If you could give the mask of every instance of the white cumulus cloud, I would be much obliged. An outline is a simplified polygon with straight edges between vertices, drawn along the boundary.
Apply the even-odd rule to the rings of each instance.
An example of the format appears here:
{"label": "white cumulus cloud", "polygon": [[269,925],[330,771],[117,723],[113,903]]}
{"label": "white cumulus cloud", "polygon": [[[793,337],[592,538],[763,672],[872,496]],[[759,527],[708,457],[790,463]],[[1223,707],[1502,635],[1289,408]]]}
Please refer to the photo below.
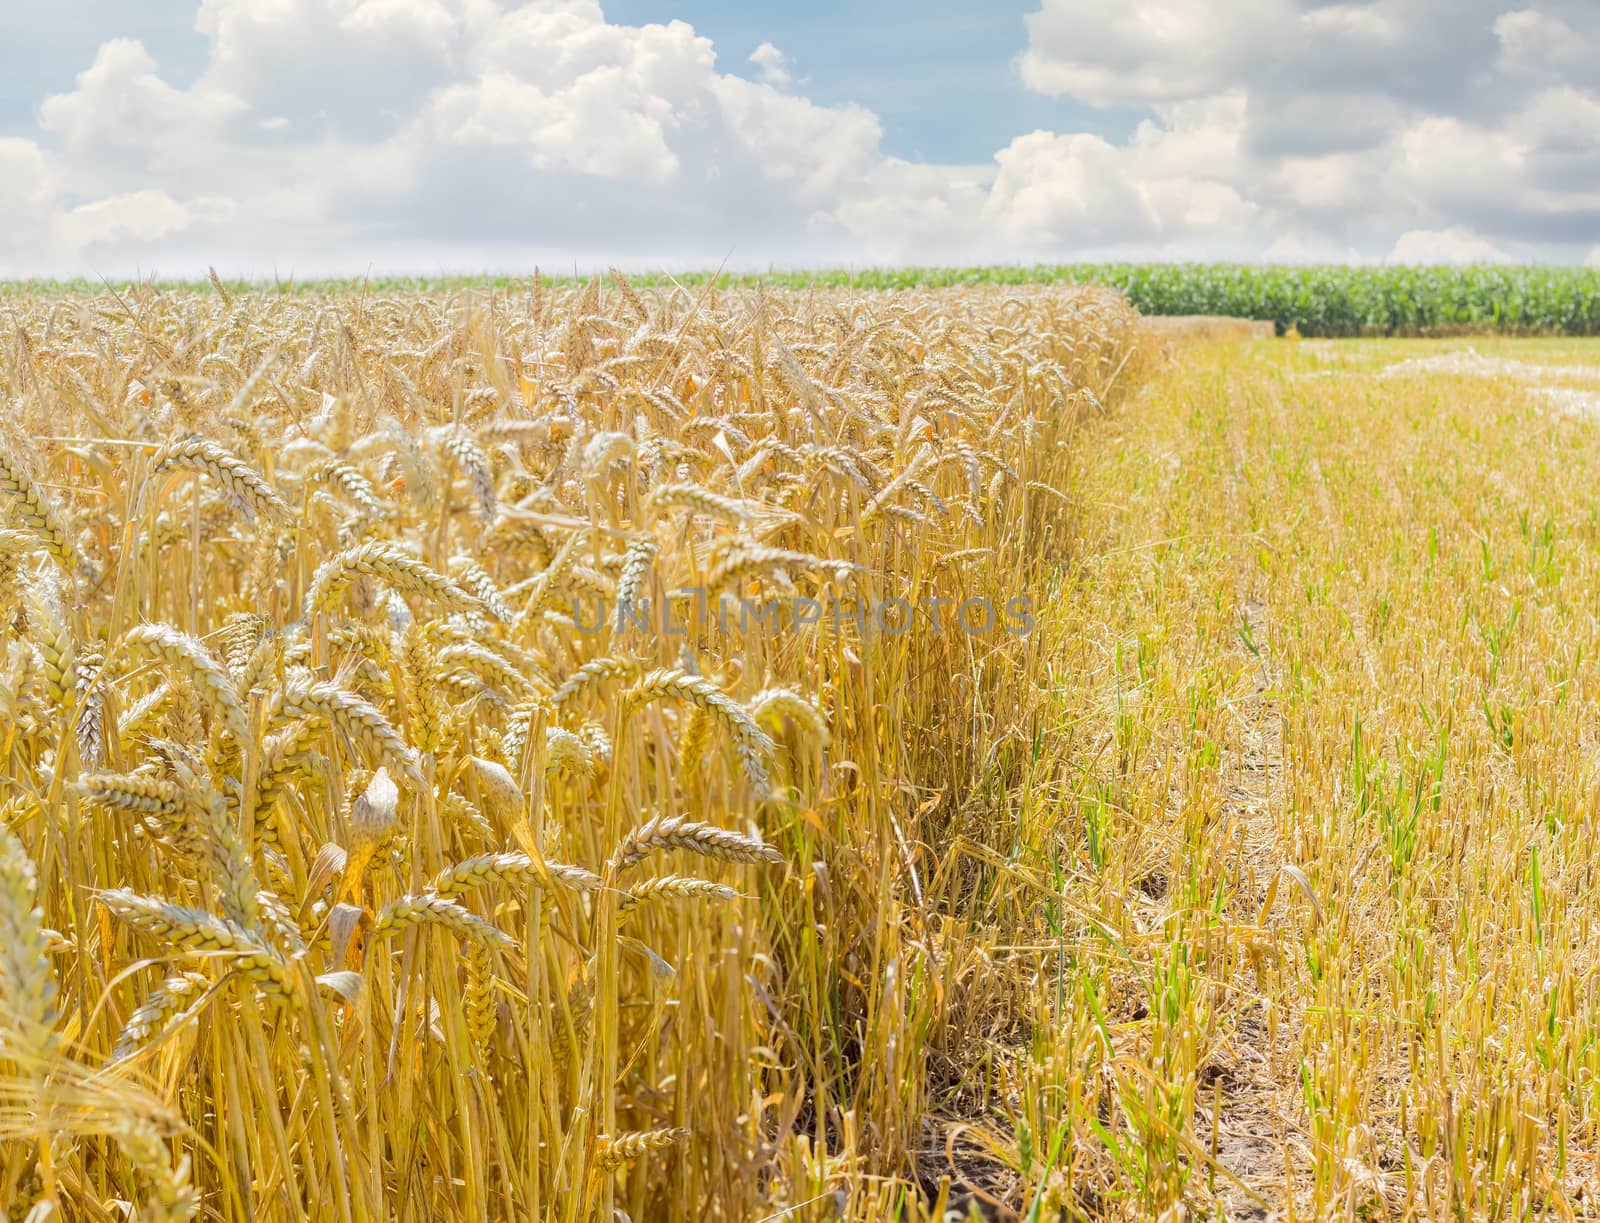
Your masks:
{"label": "white cumulus cloud", "polygon": [[748,56],[748,61],[756,66],[764,83],[780,88],[790,85],[793,80],[785,54],[771,42],[765,40]]}
{"label": "white cumulus cloud", "polygon": [[1412,230],[1400,235],[1386,260],[1394,264],[1453,264],[1514,262],[1505,252],[1467,227],[1455,226],[1440,230]]}
{"label": "white cumulus cloud", "polygon": [[1028,20],[1028,44],[1017,65],[1022,79],[1037,90],[1105,107],[1151,107],[1168,132],[1178,133],[1170,108],[1242,96],[1245,116],[1226,169],[1207,175],[1255,205],[1269,246],[1294,233],[1321,231],[1320,244],[1378,252],[1415,233],[1482,234],[1497,258],[1524,253],[1581,259],[1583,242],[1600,228],[1600,7],[1587,0],[1553,0],[1535,7],[1488,0],[1043,0]]}
{"label": "white cumulus cloud", "polygon": [[1600,15],[1588,0],[1336,0],[1043,0],[1019,30],[1018,87],[1119,111],[1123,139],[1091,124],[1010,132],[988,161],[950,166],[888,155],[879,117],[861,105],[820,103],[773,41],[724,67],[712,41],[680,19],[634,26],[608,20],[598,0],[196,0],[204,62],[181,73],[138,40],[108,38],[62,91],[37,99],[34,122],[0,141],[0,274],[226,270],[312,274],[379,267],[470,270],[568,264],[745,265],[1045,259],[1118,256],[1383,258],[1403,254],[1587,257],[1600,227]]}

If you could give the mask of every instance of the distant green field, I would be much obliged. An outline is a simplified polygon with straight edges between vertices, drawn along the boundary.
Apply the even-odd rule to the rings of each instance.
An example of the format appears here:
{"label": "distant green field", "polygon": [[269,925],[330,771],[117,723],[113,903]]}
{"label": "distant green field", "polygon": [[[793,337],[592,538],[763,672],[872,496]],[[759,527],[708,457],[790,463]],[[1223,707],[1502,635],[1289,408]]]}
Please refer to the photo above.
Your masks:
{"label": "distant green field", "polygon": [[1294,327],[1303,335],[1334,336],[1475,333],[1600,335],[1600,269],[1542,266],[1390,267],[1149,264],[1087,266],[1071,270],[1075,276],[1122,288],[1134,305],[1146,314],[1212,314],[1273,321],[1280,333]]}
{"label": "distant green field", "polygon": [[[1145,314],[1217,315],[1273,321],[1280,333],[1294,328],[1306,336],[1407,335],[1495,332],[1510,334],[1600,335],[1600,269],[1562,266],[1385,267],[1106,263],[960,268],[922,268],[632,276],[633,283],[702,286],[713,279],[727,287],[765,284],[789,288],[844,287],[875,289],[1086,281],[1117,287]],[[443,276],[265,283],[229,282],[229,290],[259,288],[285,292],[344,290],[363,283],[373,292],[518,287],[527,283],[527,276]],[[94,282],[0,282],[0,298],[20,293],[68,293],[104,290]],[[209,289],[203,282],[162,284],[163,288]]]}

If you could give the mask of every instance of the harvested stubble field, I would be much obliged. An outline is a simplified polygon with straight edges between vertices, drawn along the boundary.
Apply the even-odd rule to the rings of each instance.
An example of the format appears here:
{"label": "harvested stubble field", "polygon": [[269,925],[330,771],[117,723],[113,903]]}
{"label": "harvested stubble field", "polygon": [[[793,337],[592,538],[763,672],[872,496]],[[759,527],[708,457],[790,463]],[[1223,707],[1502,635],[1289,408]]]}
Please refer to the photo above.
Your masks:
{"label": "harvested stubble field", "polygon": [[[1147,331],[1115,296],[1058,285],[861,293],[639,288],[615,278],[587,286],[426,294],[127,293],[20,295],[4,301],[0,856],[0,1194],[14,1217],[556,1219],[1316,1218],[1577,1218],[1600,1212],[1594,660],[1600,649],[1599,425],[1549,389],[1581,390],[1600,351],[1577,343],[1242,342],[1205,328]],[[912,619],[716,615],[716,595],[770,609],[773,599],[912,604]],[[964,600],[1029,600],[1030,633],[951,617]]]}

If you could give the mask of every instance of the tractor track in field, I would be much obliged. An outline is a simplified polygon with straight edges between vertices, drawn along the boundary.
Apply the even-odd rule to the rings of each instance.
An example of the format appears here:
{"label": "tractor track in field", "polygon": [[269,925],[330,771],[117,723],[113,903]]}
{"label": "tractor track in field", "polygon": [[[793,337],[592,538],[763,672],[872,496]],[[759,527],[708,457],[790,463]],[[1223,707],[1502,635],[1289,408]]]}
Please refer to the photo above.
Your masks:
{"label": "tractor track in field", "polygon": [[[1347,537],[1343,522],[1336,513],[1320,461],[1314,455],[1307,464],[1318,514],[1329,543],[1342,557],[1347,547]],[[1363,614],[1359,608],[1352,608],[1345,600],[1339,600],[1339,606],[1370,683],[1377,684],[1377,675],[1373,653]]]}
{"label": "tractor track in field", "polygon": [[[1293,1179],[1310,1174],[1310,1157],[1293,1136],[1300,1127],[1290,1124],[1285,1109],[1296,1107],[1280,1089],[1278,1069],[1294,1052],[1299,1017],[1280,1014],[1273,1023],[1257,995],[1254,973],[1240,965],[1234,983],[1236,996],[1251,999],[1241,1011],[1207,1089],[1197,1097],[1196,1134],[1214,1152],[1219,1167],[1208,1179],[1217,1202],[1229,1220],[1275,1220],[1287,1216]],[[1226,835],[1240,845],[1241,895],[1253,901],[1257,911],[1240,917],[1244,922],[1256,922],[1273,880],[1289,860],[1283,836],[1285,805],[1284,726],[1274,652],[1276,633],[1262,571],[1248,542],[1232,555],[1240,635],[1234,650],[1251,688],[1231,705],[1241,724],[1237,750],[1225,750],[1220,766],[1225,783],[1223,813]],[[1230,512],[1241,525],[1250,521],[1245,489],[1250,459],[1242,429],[1236,420],[1227,430],[1233,468],[1225,480]]]}

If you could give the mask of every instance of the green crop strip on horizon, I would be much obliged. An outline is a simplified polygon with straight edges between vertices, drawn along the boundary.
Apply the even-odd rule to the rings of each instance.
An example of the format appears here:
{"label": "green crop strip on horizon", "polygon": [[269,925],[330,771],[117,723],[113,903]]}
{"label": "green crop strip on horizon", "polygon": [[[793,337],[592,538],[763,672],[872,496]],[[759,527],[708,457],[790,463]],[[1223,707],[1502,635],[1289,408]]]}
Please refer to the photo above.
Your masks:
{"label": "green crop strip on horizon", "polygon": [[[1411,335],[1472,333],[1600,335],[1600,268],[1537,265],[1478,265],[1455,267],[1385,267],[1192,264],[1076,263],[1059,265],[665,274],[633,275],[636,284],[736,287],[894,289],[1049,283],[1078,281],[1118,288],[1142,313],[1156,315],[1215,315],[1273,321],[1280,334],[1292,328],[1307,336]],[[530,275],[440,276],[225,282],[230,291],[323,292],[364,286],[371,291],[526,290]],[[103,283],[82,280],[61,282],[0,281],[0,297],[104,291]],[[160,288],[210,291],[207,281],[156,282]],[[574,283],[573,276],[545,277],[559,286]]]}

